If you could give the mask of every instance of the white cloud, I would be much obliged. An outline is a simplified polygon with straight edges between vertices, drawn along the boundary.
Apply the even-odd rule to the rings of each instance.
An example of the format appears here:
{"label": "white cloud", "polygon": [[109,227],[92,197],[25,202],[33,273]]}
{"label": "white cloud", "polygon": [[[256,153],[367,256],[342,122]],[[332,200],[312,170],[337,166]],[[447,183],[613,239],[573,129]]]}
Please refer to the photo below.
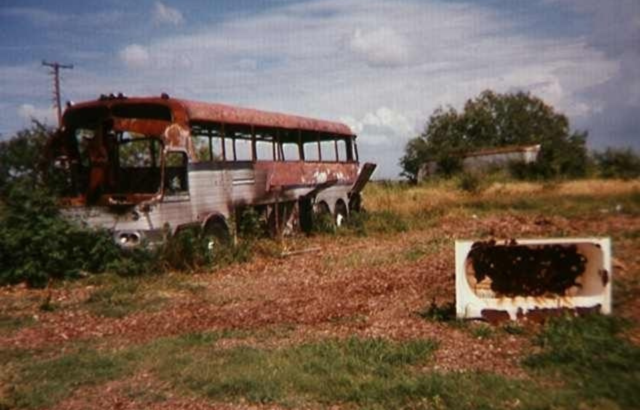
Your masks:
{"label": "white cloud", "polygon": [[386,28],[381,28],[371,31],[364,32],[360,29],[356,29],[349,41],[349,48],[366,60],[369,65],[376,66],[399,66],[407,63],[409,58],[409,50],[404,38],[392,29]]}
{"label": "white cloud", "polygon": [[[528,36],[518,26],[518,19],[509,14],[473,3],[422,2],[382,0],[316,0],[302,3],[284,4],[259,13],[239,15],[178,35],[167,35],[146,43],[132,44],[119,51],[118,57],[130,71],[87,72],[78,67],[64,84],[67,97],[79,101],[105,93],[121,91],[129,95],[156,95],[163,91],[177,97],[222,102],[329,119],[345,119],[359,134],[363,158],[378,161],[378,177],[396,177],[400,171],[397,164],[405,143],[419,131],[435,108],[450,105],[461,108],[466,100],[489,88],[499,92],[518,90],[531,91],[573,118],[585,118],[602,110],[606,95],[585,97],[585,93],[609,81],[621,71],[620,64],[605,52],[594,47],[583,38]],[[48,102],[48,79],[37,66],[27,76],[17,70],[9,70],[5,76],[0,66],[0,91],[14,96],[28,91]],[[41,85],[37,90],[25,91],[24,85],[37,78]]]}
{"label": "white cloud", "polygon": [[33,120],[36,120],[43,123],[51,125],[57,125],[56,113],[54,109],[50,107],[36,107],[30,104],[23,104],[18,107],[17,112],[18,116],[25,122],[29,122]]}
{"label": "white cloud", "polygon": [[386,107],[381,107],[374,111],[366,113],[360,120],[350,117],[345,117],[341,118],[356,134],[368,136],[361,142],[366,145],[388,145],[399,139],[404,141],[416,135],[417,131],[416,127],[402,114]]}
{"label": "white cloud", "polygon": [[119,54],[120,59],[124,62],[127,67],[132,68],[140,68],[144,67],[148,65],[150,61],[150,57],[149,53],[146,48],[138,44],[131,44],[122,49]]}
{"label": "white cloud", "polygon": [[178,9],[167,6],[161,2],[156,2],[154,6],[153,15],[153,19],[156,24],[164,24],[179,25],[184,22],[184,18],[182,14]]}

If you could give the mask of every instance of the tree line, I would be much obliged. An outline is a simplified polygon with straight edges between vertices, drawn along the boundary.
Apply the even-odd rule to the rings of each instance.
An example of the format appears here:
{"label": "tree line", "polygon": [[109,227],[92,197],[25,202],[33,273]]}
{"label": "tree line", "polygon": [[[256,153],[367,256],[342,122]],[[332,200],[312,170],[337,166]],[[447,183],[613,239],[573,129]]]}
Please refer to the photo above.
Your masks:
{"label": "tree line", "polygon": [[427,122],[424,131],[406,144],[404,156],[400,160],[402,175],[415,183],[421,167],[430,162],[434,163],[439,174],[447,177],[462,171],[462,160],[466,154],[483,149],[540,144],[541,148],[537,161],[529,164],[515,162],[508,165],[513,177],[524,179],[576,178],[593,175],[609,178],[635,178],[640,176],[640,157],[630,149],[617,149],[611,148],[589,155],[586,145],[588,132],[571,130],[568,118],[536,96],[523,92],[500,94],[487,89],[477,97],[468,100],[460,112],[452,107],[436,109]]}

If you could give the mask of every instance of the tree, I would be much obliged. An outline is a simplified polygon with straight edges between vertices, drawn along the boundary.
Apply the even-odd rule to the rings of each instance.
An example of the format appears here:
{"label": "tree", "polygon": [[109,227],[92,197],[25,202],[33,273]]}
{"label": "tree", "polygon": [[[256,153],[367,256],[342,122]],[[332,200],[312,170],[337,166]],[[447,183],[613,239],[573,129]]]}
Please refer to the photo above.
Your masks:
{"label": "tree", "polygon": [[18,132],[15,136],[8,140],[0,142],[0,194],[6,191],[8,186],[18,180],[27,179],[34,184],[42,182],[42,157],[48,139],[52,131],[44,125],[34,120],[32,127]]}
{"label": "tree", "polygon": [[446,109],[438,108],[430,117],[423,133],[409,142],[405,149],[405,154],[399,162],[403,169],[402,174],[415,182],[420,167],[428,161],[435,161],[445,174],[456,170],[454,158],[461,158],[465,153],[481,149],[520,145],[541,144],[541,153],[537,164],[528,170],[541,177],[566,176],[583,176],[587,165],[586,132],[570,132],[569,122],[566,116],[555,112],[553,108],[536,97],[524,92],[501,94],[486,90],[474,99],[467,101],[461,113],[450,107]]}
{"label": "tree", "polygon": [[608,148],[603,152],[595,153],[594,157],[597,164],[600,175],[605,178],[614,178],[631,179],[640,177],[640,156],[631,149],[618,149]]}

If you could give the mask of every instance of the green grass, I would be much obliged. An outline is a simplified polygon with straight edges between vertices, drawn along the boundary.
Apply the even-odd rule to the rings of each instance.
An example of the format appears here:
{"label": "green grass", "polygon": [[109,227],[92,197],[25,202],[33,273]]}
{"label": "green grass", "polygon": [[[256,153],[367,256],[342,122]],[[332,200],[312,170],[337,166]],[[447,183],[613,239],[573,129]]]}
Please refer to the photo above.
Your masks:
{"label": "green grass", "polygon": [[626,325],[620,318],[594,315],[589,317],[579,319],[569,318],[561,318],[550,322],[536,339],[536,343],[543,350],[528,357],[524,362],[527,366],[544,375],[554,374],[568,386],[576,391],[587,400],[595,401],[604,399],[617,404],[621,408],[636,409],[640,407],[640,348],[625,340],[621,335]]}
{"label": "green grass", "polygon": [[104,317],[121,318],[137,311],[144,310],[150,310],[160,308],[165,301],[165,298],[144,288],[145,284],[144,279],[128,278],[120,278],[114,277],[113,282],[108,285],[102,286],[92,292],[86,302],[86,306],[93,314]]}
{"label": "green grass", "polygon": [[[8,359],[11,368],[17,369],[12,378],[2,377],[5,383],[10,381],[9,397],[0,401],[7,408],[36,408],[52,406],[67,398],[77,389],[122,379],[140,372],[147,372],[171,390],[141,390],[139,386],[129,386],[125,393],[133,399],[147,403],[162,401],[169,395],[204,397],[213,403],[226,402],[275,403],[287,407],[343,405],[347,408],[468,409],[559,409],[590,408],[609,409],[638,407],[638,348],[621,341],[617,335],[620,329],[617,321],[605,317],[574,321],[556,321],[546,327],[537,340],[542,350],[527,360],[527,368],[531,369],[531,378],[524,380],[509,379],[485,372],[443,373],[428,369],[436,344],[430,340],[414,340],[398,342],[377,338],[330,339],[277,348],[260,348],[242,344],[225,349],[216,343],[225,337],[238,340],[256,337],[252,331],[228,331],[197,333],[157,339],[147,344],[116,350],[98,350],[85,343],[55,358],[20,351]],[[501,336],[493,330],[493,337]]]}
{"label": "green grass", "polygon": [[19,408],[38,408],[53,405],[68,396],[73,390],[83,386],[97,385],[104,382],[122,377],[131,372],[128,354],[101,353],[94,350],[82,348],[78,351],[55,358],[31,361],[23,367],[19,379],[10,389],[13,405]]}
{"label": "green grass", "polygon": [[0,335],[10,333],[18,330],[22,328],[27,327],[34,325],[37,321],[31,316],[26,315],[16,316],[9,315],[5,314],[0,314]]}

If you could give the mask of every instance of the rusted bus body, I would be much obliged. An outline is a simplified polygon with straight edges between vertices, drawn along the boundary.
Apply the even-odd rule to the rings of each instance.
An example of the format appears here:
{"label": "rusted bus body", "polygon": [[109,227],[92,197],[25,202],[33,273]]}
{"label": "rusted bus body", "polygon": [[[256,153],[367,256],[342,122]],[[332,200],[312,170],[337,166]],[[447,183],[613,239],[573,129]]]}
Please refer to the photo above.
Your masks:
{"label": "rusted bus body", "polygon": [[70,107],[65,111],[62,127],[49,143],[49,155],[57,170],[64,173],[68,188],[63,200],[65,214],[87,221],[90,226],[109,228],[120,245],[133,246],[145,241],[154,242],[162,238],[168,224],[173,231],[198,226],[211,231],[229,228],[229,221],[240,216],[239,211],[251,206],[279,229],[296,227],[314,211],[323,210],[341,218],[359,205],[360,190],[375,166],[368,164],[366,175],[360,173],[355,136],[345,124],[242,108],[174,99],[167,96],[147,98],[129,98],[112,96]]}

